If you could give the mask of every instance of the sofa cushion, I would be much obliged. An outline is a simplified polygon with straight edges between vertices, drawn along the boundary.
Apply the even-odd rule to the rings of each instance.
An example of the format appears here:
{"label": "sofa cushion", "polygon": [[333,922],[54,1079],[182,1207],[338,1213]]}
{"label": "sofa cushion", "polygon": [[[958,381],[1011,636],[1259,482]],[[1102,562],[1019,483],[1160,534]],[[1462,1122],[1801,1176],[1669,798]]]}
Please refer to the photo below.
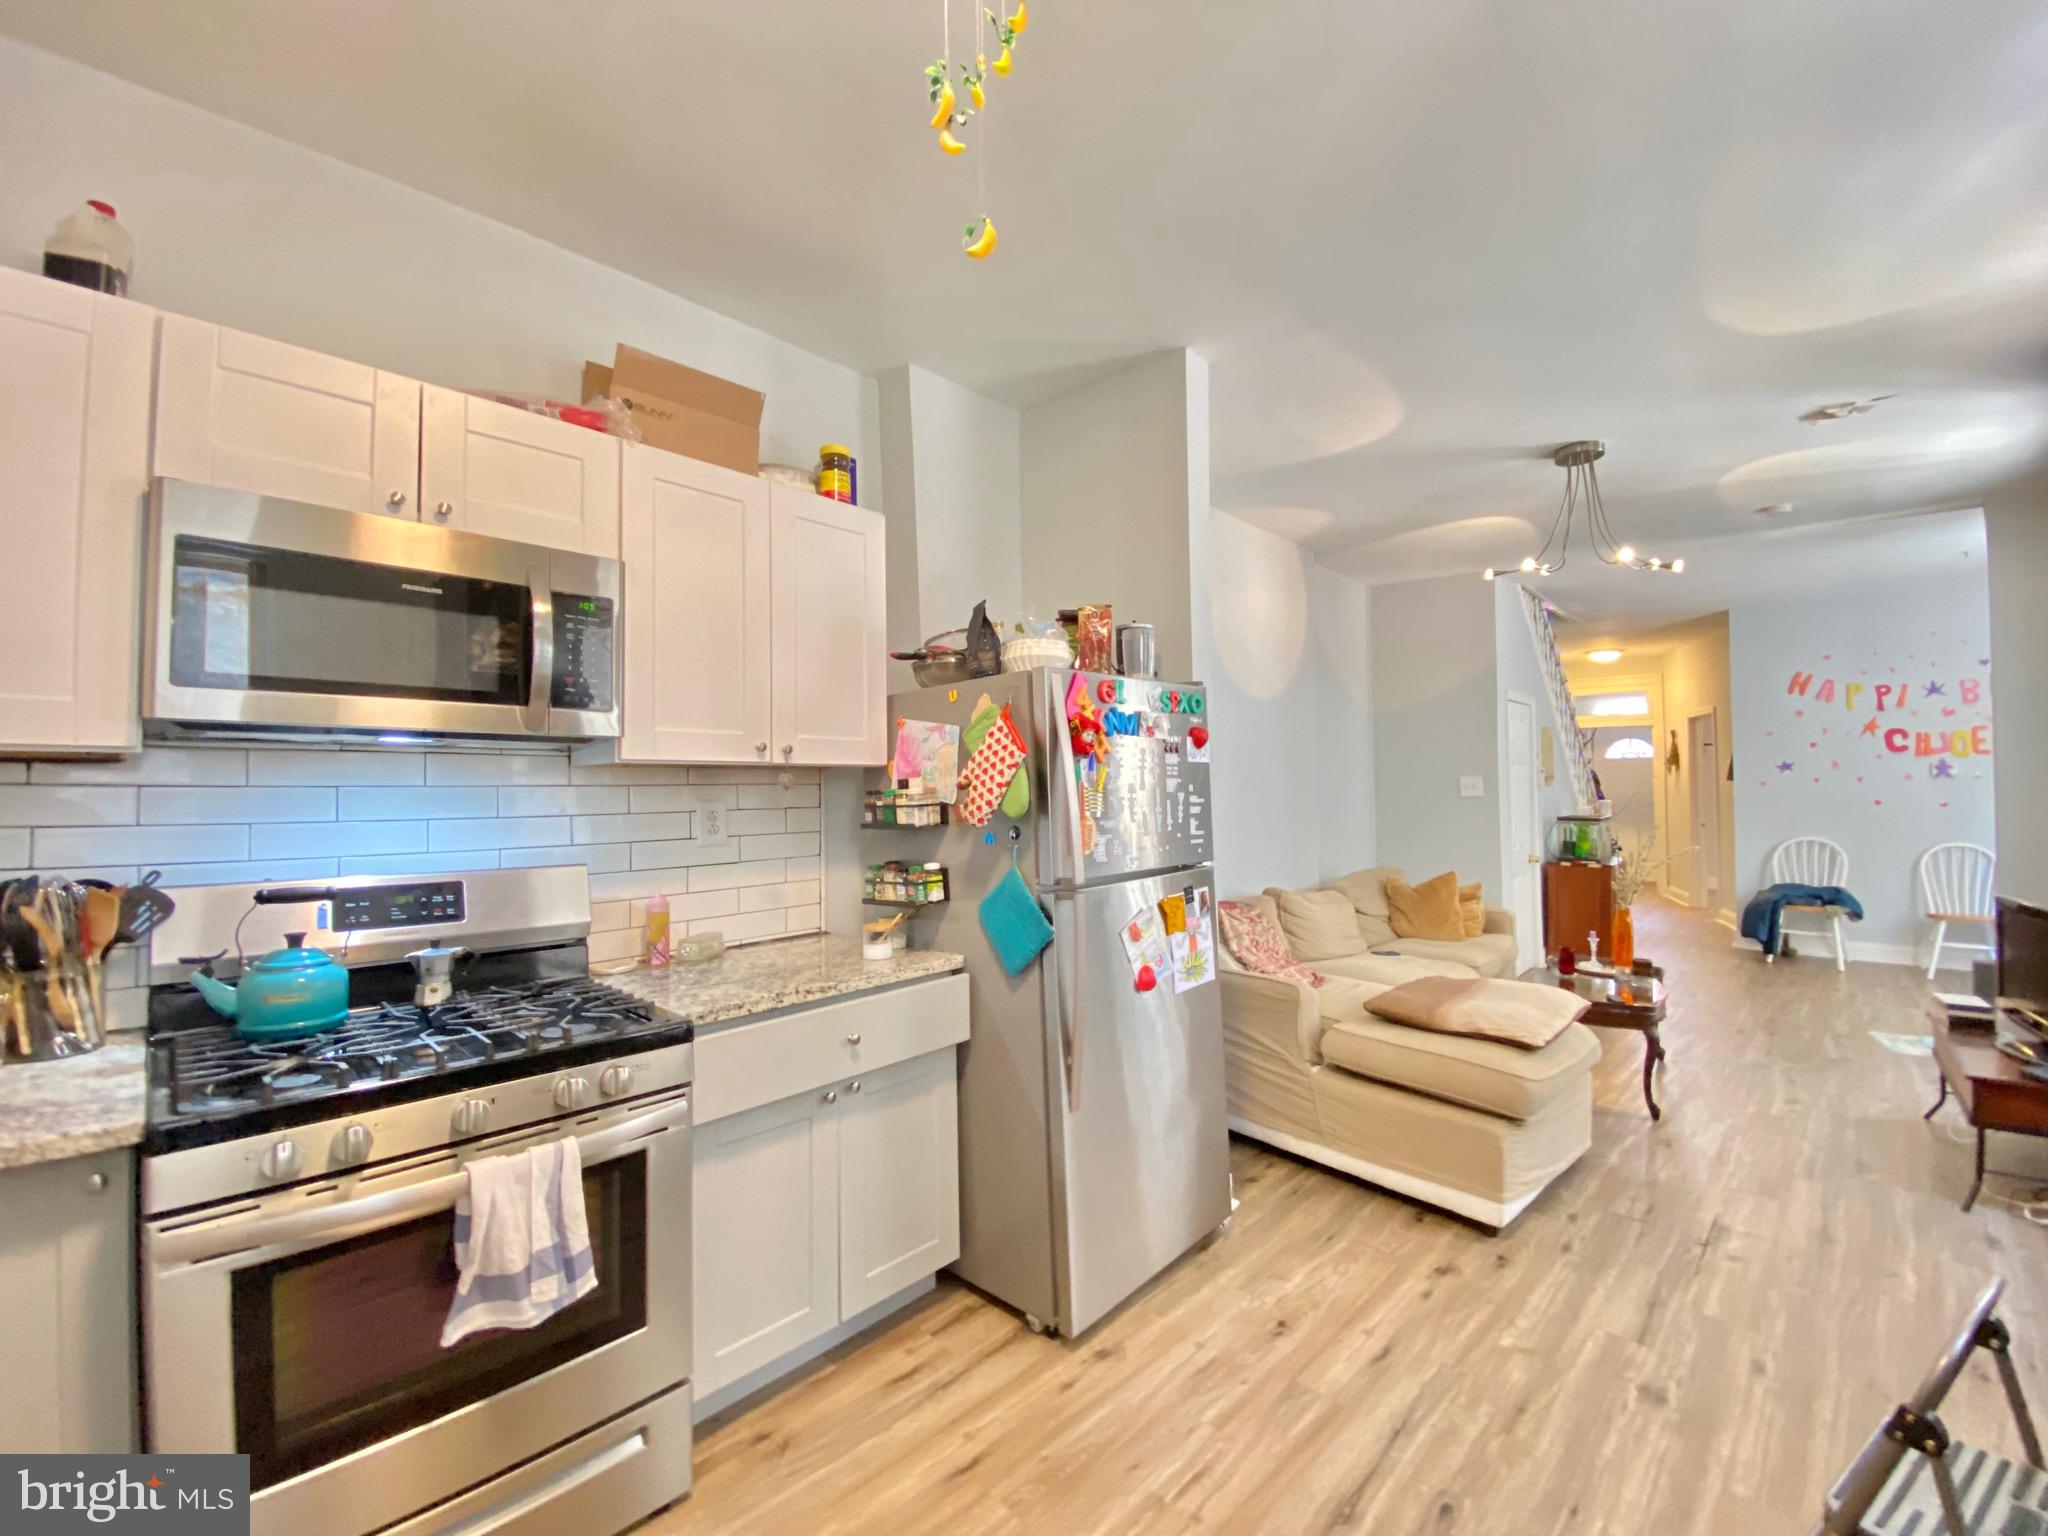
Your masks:
{"label": "sofa cushion", "polygon": [[1325,975],[1393,987],[1414,979],[1433,976],[1471,978],[1478,974],[1471,966],[1444,960],[1365,951],[1320,963]]}
{"label": "sofa cushion", "polygon": [[1324,978],[1312,969],[1294,958],[1281,931],[1260,908],[1239,901],[1225,900],[1218,904],[1225,947],[1242,968],[1252,973],[1300,982],[1312,987],[1322,987]]}
{"label": "sofa cushion", "polygon": [[1391,867],[1377,867],[1370,869],[1357,871],[1325,884],[1323,888],[1342,892],[1352,904],[1363,948],[1381,945],[1395,935],[1387,920],[1388,912],[1385,884],[1387,877],[1401,873]]}
{"label": "sofa cushion", "polygon": [[1386,883],[1390,922],[1397,937],[1454,940],[1463,938],[1463,927],[1458,911],[1458,882],[1454,872],[1446,872],[1414,886],[1397,876],[1389,878]]}
{"label": "sofa cushion", "polygon": [[1371,1012],[1393,1021],[1432,1031],[1494,1041],[1527,1050],[1541,1049],[1589,1010],[1592,1001],[1564,988],[1493,978],[1424,977],[1393,987],[1375,997],[1368,1005]]}
{"label": "sofa cushion", "polygon": [[1355,953],[1360,947],[1359,933],[1351,903],[1341,893],[1329,890],[1287,890],[1271,887],[1266,894],[1274,899],[1279,912],[1279,924],[1293,958],[1309,962]]}
{"label": "sofa cushion", "polygon": [[1514,1120],[1530,1120],[1556,1098],[1573,1091],[1599,1060],[1600,1044],[1587,1026],[1575,1022],[1547,1046],[1533,1052],[1464,1036],[1433,1033],[1363,1015],[1358,1018],[1329,1022],[1320,1045],[1325,1062],[1365,1077]]}
{"label": "sofa cushion", "polygon": [[1397,938],[1380,947],[1409,957],[1453,962],[1466,966],[1482,976],[1513,978],[1517,973],[1517,943],[1514,934],[1488,932],[1471,939],[1443,940]]}
{"label": "sofa cushion", "polygon": [[1463,938],[1477,937],[1485,931],[1486,918],[1481,882],[1475,882],[1459,886],[1457,894],[1462,933]]}

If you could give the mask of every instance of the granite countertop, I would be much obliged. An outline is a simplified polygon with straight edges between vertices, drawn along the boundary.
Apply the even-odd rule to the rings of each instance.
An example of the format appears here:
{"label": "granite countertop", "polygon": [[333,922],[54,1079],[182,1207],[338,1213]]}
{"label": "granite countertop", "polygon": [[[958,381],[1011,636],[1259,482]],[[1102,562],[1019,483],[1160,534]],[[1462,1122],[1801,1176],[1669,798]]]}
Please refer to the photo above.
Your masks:
{"label": "granite countertop", "polygon": [[858,940],[826,934],[758,943],[729,949],[715,961],[699,964],[675,963],[660,971],[639,967],[621,974],[597,973],[599,978],[700,1027],[956,972],[966,963],[961,955],[934,950],[906,950],[888,960],[864,961]]}
{"label": "granite countertop", "polygon": [[0,1065],[0,1169],[50,1162],[139,1143],[144,1133],[147,1092],[146,1047],[138,1034],[109,1043],[87,1055],[49,1062]]}

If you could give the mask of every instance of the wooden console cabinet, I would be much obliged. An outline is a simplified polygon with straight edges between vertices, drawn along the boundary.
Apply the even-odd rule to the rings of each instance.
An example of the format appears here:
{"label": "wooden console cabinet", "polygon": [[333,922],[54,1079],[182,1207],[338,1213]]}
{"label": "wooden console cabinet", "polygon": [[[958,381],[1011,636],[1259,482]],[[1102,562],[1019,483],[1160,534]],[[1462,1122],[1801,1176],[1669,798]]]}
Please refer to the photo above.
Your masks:
{"label": "wooden console cabinet", "polygon": [[1586,953],[1588,932],[1598,933],[1601,957],[1612,954],[1614,906],[1611,866],[1581,861],[1551,861],[1543,865],[1544,947],[1547,956],[1555,956],[1562,947],[1569,947],[1582,959]]}

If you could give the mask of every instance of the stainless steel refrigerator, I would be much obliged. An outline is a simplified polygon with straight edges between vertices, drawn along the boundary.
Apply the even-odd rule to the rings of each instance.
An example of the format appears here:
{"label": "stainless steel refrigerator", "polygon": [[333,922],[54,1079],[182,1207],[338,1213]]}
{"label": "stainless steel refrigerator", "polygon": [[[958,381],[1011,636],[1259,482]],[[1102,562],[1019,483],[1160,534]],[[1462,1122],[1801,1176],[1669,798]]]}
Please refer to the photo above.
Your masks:
{"label": "stainless steel refrigerator", "polygon": [[[867,857],[935,860],[948,867],[950,901],[912,917],[911,943],[966,954],[973,1021],[961,1063],[962,1255],[954,1268],[965,1280],[1022,1312],[1030,1325],[1076,1337],[1228,1219],[1231,1207],[1219,988],[1212,979],[1181,991],[1170,973],[1142,992],[1124,938],[1126,925],[1172,895],[1214,912],[1204,687],[1077,674],[1093,705],[1139,714],[1139,733],[1113,736],[1082,789],[1067,719],[1072,672],[1036,670],[893,695],[890,725],[904,719],[966,726],[981,695],[1010,708],[1028,749],[1029,811],[1014,819],[998,811],[984,829],[965,825],[865,832]],[[1007,976],[979,922],[978,905],[1013,863],[1054,925],[1055,939],[1020,976]]]}

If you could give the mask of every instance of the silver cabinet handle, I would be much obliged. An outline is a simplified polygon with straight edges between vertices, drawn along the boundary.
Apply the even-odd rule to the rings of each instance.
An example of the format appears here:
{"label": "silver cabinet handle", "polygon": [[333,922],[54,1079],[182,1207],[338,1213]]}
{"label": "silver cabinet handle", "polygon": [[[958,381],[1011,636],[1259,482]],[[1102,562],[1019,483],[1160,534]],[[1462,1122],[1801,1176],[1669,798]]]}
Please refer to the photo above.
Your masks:
{"label": "silver cabinet handle", "polygon": [[760,755],[765,756],[768,750],[768,744],[765,740],[757,743],[754,750]]}
{"label": "silver cabinet handle", "polygon": [[782,748],[782,753],[786,760],[792,756],[794,749],[792,744],[785,744]]}
{"label": "silver cabinet handle", "polygon": [[859,1093],[862,1088],[862,1083],[858,1080],[852,1080],[849,1085],[849,1091],[853,1093]]}
{"label": "silver cabinet handle", "polygon": [[858,1047],[862,1042],[862,1035],[859,1033],[850,1033],[845,1038],[849,1046]]}
{"label": "silver cabinet handle", "polygon": [[101,1172],[93,1172],[87,1178],[87,1188],[90,1193],[97,1194],[104,1192],[107,1188],[109,1182],[107,1176]]}
{"label": "silver cabinet handle", "polygon": [[838,1095],[836,1090],[828,1090],[822,1096],[823,1102],[830,1104],[836,1103],[838,1099]]}
{"label": "silver cabinet handle", "polygon": [[404,506],[408,498],[407,493],[401,490],[392,490],[387,497],[387,505],[396,508]]}
{"label": "silver cabinet handle", "polygon": [[451,516],[454,509],[451,502],[444,500],[435,503],[434,514],[437,519],[445,520]]}

